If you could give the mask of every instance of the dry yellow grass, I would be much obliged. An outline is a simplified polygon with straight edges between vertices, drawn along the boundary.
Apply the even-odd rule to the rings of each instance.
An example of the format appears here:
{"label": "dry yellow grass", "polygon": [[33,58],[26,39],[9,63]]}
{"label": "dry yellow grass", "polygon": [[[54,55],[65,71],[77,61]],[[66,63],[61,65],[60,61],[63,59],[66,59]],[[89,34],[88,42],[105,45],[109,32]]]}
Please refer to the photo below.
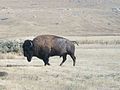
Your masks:
{"label": "dry yellow grass", "polygon": [[0,59],[13,59],[22,58],[24,56],[20,56],[23,54],[11,53],[0,53]]}
{"label": "dry yellow grass", "polygon": [[77,48],[76,53],[77,58],[77,62],[75,67],[72,66],[72,60],[69,56],[68,58],[64,65],[60,67],[59,65],[62,60],[58,57],[50,58],[50,60],[51,66],[44,66],[43,61],[42,61],[39,59],[34,58],[31,63],[28,63],[26,59],[21,59],[7,60],[9,59],[0,60],[0,71],[8,73],[7,75],[0,77],[0,88],[2,88],[2,90],[47,90],[119,90],[120,88],[120,59],[119,55],[120,51],[119,49],[111,48],[107,49],[81,49]]}
{"label": "dry yellow grass", "polygon": [[0,53],[0,59],[15,59],[16,57],[16,55],[11,53],[5,53],[7,54]]}

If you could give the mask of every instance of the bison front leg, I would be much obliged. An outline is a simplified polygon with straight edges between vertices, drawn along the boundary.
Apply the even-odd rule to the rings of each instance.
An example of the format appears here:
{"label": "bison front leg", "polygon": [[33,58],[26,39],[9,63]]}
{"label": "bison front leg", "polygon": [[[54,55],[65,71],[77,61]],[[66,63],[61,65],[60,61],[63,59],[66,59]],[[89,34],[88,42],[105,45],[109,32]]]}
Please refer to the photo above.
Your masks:
{"label": "bison front leg", "polygon": [[44,63],[45,67],[46,65],[50,65],[49,62],[49,57],[46,57],[43,59]]}
{"label": "bison front leg", "polygon": [[48,57],[47,64],[48,65],[50,65],[49,60],[49,59]]}

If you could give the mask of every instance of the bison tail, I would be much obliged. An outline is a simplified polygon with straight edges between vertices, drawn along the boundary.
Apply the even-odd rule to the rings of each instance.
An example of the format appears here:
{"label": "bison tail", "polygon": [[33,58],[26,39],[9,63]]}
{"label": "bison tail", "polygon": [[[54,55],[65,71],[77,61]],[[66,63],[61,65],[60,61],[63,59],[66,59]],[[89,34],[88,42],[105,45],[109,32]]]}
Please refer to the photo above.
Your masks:
{"label": "bison tail", "polygon": [[75,41],[73,41],[71,42],[79,46],[79,42]]}

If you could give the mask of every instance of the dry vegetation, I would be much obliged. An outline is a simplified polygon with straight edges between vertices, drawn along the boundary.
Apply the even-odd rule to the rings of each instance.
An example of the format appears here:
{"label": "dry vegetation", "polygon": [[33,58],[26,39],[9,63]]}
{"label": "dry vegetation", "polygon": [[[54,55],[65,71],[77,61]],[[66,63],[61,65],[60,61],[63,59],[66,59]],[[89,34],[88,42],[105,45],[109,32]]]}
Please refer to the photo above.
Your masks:
{"label": "dry vegetation", "polygon": [[77,63],[75,67],[72,66],[72,61],[70,57],[68,57],[68,59],[61,68],[59,65],[61,61],[62,60],[58,57],[50,58],[50,60],[51,66],[44,66],[42,61],[38,59],[34,58],[31,63],[29,63],[25,60],[24,59],[10,60],[6,59],[4,60],[0,60],[0,74],[1,72],[5,72],[8,74],[3,76],[0,76],[0,88],[2,88],[2,90],[46,90],[50,89],[48,90],[119,90],[120,88],[120,59],[119,55],[120,51],[119,49],[81,49],[77,48],[76,53],[77,59]]}
{"label": "dry vegetation", "polygon": [[[12,52],[7,53],[7,51],[2,54],[0,54],[0,82],[0,89],[3,90],[49,90],[99,90],[119,90],[120,88],[120,59],[119,54],[120,52],[119,47],[120,49],[119,41],[119,37],[99,37],[96,36],[92,37],[78,37],[74,38],[73,36],[71,37],[67,37],[71,40],[75,40],[79,42],[79,46],[76,46],[76,54],[77,60],[76,65],[74,68],[72,65],[72,60],[68,55],[67,59],[68,58],[67,60],[61,68],[59,65],[62,60],[58,57],[54,57],[50,58],[50,60],[51,66],[47,66],[45,67],[42,60],[35,58],[33,58],[31,63],[27,62],[26,58],[23,58],[23,57],[22,53],[20,58],[19,59],[18,54],[23,51],[21,51],[21,44],[22,44],[24,40],[14,41],[16,40],[7,40],[1,44],[7,47],[12,46],[12,47],[17,46],[17,50],[20,50],[17,52],[13,52],[14,50],[10,48],[9,49],[11,50],[5,49]],[[4,47],[3,50],[5,50]]]}

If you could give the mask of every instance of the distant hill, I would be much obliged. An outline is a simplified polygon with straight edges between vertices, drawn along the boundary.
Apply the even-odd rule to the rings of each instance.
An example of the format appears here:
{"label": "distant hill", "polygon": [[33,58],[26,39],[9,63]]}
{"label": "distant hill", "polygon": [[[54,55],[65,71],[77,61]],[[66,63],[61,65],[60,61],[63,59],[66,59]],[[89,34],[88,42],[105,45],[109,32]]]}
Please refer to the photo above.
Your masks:
{"label": "distant hill", "polygon": [[40,34],[53,34],[64,35],[85,36],[91,36],[95,35],[104,36],[108,35],[111,36],[120,35],[120,0],[0,0],[0,38],[16,37],[29,36],[33,35],[32,36]]}

